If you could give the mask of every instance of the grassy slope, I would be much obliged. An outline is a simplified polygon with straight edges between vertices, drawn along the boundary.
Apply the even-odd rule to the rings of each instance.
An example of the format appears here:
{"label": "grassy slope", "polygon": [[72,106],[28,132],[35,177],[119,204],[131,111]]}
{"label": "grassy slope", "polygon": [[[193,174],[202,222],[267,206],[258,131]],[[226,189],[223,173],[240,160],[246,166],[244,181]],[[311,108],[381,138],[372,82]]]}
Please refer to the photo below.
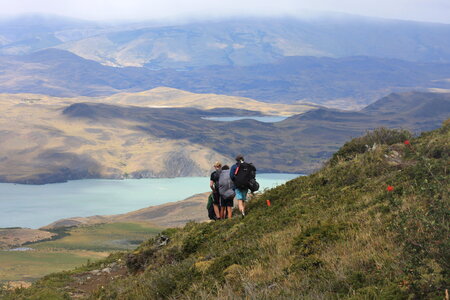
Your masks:
{"label": "grassy slope", "polygon": [[[133,275],[115,281],[90,296],[95,299],[147,299],[176,297],[181,299],[216,298],[254,298],[361,299],[444,298],[444,289],[449,286],[449,188],[450,121],[446,121],[444,127],[410,140],[411,146],[401,143],[408,135],[401,132],[397,134],[386,131],[346,143],[322,170],[310,176],[298,178],[259,196],[249,204],[247,217],[212,223],[191,223],[182,229],[170,229],[162,232],[172,239],[166,246],[157,246],[157,240],[149,240],[132,253],[127,254],[127,265]],[[29,289],[17,291],[13,294],[3,294],[4,299],[63,299],[63,287],[71,280],[70,273],[49,275]],[[377,146],[364,153],[366,144],[372,145],[371,141],[377,141]],[[387,191],[388,185],[394,186],[394,191]],[[266,200],[271,200],[271,207],[266,206]],[[112,256],[109,261],[118,259]]]}

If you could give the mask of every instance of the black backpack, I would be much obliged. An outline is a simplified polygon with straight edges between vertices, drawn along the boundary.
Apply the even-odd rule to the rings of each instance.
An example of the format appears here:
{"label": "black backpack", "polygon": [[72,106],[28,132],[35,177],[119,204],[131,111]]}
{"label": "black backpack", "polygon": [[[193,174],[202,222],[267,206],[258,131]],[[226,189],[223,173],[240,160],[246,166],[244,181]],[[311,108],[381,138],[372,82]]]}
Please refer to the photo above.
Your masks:
{"label": "black backpack", "polygon": [[234,183],[237,188],[241,188],[245,189],[249,188],[252,192],[256,191],[259,187],[255,179],[256,173],[256,168],[250,163],[243,162],[238,164],[235,173],[235,178]]}
{"label": "black backpack", "polygon": [[250,190],[252,193],[259,190],[259,183],[254,179],[250,179],[248,186]]}

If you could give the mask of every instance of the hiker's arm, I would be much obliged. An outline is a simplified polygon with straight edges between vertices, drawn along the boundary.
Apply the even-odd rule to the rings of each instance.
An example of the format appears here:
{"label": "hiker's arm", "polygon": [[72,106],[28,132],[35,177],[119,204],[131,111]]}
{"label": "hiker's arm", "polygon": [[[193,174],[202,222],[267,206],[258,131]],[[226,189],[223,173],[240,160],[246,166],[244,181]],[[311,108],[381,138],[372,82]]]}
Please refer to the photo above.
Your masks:
{"label": "hiker's arm", "polygon": [[214,182],[215,181],[210,180],[210,187],[213,192],[215,191]]}
{"label": "hiker's arm", "polygon": [[233,182],[235,180],[235,176],[234,174],[236,170],[237,166],[235,165],[233,165],[230,170],[230,177]]}

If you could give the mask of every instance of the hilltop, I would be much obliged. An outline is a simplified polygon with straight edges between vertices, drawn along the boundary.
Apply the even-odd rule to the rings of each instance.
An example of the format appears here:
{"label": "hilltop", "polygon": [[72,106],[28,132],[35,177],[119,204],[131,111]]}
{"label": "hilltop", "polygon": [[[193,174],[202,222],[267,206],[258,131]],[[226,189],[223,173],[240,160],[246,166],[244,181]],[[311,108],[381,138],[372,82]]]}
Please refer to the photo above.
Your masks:
{"label": "hilltop", "polygon": [[43,298],[62,299],[66,297],[99,299],[156,299],[160,298],[195,299],[263,298],[268,299],[308,298],[375,299],[438,299],[443,297],[449,284],[449,203],[450,120],[446,120],[442,127],[413,139],[407,131],[381,128],[348,142],[335,153],[324,168],[311,175],[294,179],[281,186],[258,195],[249,202],[247,217],[211,223],[190,223],[180,229],[167,229],[157,237],[141,244],[136,251],[111,255],[108,259],[70,271],[47,276],[33,284],[31,288],[1,293],[3,299],[18,299]]}

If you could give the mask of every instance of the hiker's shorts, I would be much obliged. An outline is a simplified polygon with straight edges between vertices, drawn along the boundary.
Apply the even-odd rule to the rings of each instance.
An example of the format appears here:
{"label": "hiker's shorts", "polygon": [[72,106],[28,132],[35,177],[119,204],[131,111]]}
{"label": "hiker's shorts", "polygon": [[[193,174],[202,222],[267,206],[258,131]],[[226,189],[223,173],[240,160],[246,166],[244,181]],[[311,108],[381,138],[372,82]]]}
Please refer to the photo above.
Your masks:
{"label": "hiker's shorts", "polygon": [[213,198],[214,196],[213,204],[218,205],[220,205],[220,198],[221,198],[219,193],[217,192],[213,192]]}
{"label": "hiker's shorts", "polygon": [[231,198],[223,199],[221,201],[221,206],[224,207],[233,207],[234,205],[233,201],[234,197],[229,197]]}
{"label": "hiker's shorts", "polygon": [[239,200],[247,201],[247,197],[248,189],[242,189],[236,188],[235,191],[236,195],[236,199]]}

